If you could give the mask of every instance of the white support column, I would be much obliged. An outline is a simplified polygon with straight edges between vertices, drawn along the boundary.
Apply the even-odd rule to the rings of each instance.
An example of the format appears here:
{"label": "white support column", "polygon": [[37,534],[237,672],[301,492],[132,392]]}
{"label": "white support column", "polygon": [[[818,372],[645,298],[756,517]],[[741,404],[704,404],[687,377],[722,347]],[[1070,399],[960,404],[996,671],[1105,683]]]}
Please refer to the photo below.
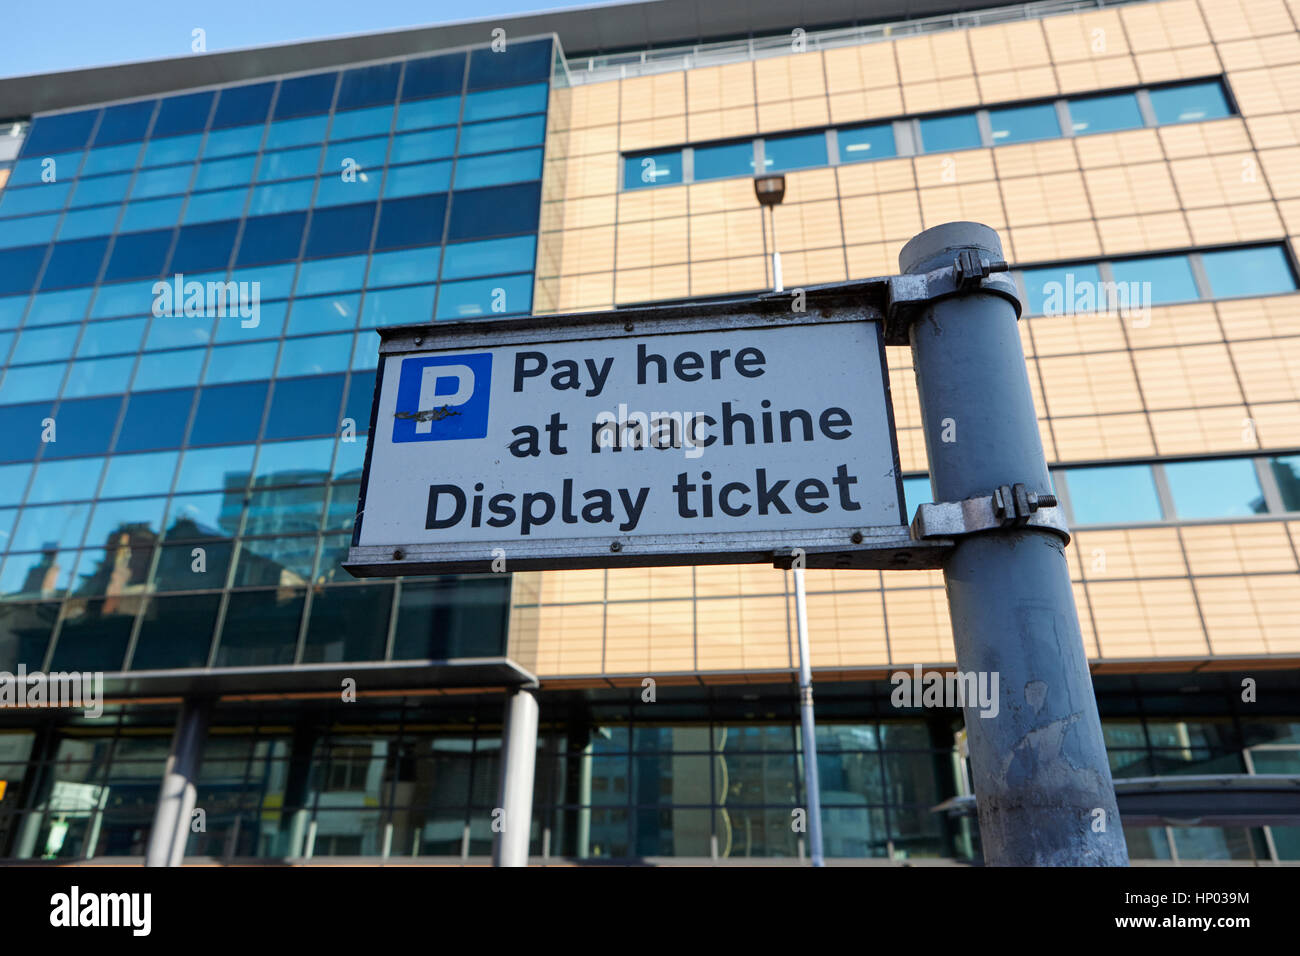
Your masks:
{"label": "white support column", "polygon": [[501,766],[498,808],[502,813],[494,815],[494,821],[500,818],[500,830],[495,834],[493,866],[526,866],[528,862],[538,728],[538,699],[532,689],[518,688],[508,692],[502,733]]}
{"label": "white support column", "polygon": [[210,701],[186,700],[180,710],[165,769],[145,856],[145,866],[181,866],[190,830],[190,821],[196,802],[196,784],[211,706]]}

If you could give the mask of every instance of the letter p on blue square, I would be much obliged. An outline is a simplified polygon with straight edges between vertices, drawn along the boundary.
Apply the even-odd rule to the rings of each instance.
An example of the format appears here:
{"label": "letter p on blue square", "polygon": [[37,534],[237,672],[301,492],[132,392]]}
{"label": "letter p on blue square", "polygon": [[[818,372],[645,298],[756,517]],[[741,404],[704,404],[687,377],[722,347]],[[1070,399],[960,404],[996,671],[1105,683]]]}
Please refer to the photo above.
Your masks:
{"label": "letter p on blue square", "polygon": [[434,441],[483,438],[487,435],[492,361],[491,352],[402,359],[392,442]]}

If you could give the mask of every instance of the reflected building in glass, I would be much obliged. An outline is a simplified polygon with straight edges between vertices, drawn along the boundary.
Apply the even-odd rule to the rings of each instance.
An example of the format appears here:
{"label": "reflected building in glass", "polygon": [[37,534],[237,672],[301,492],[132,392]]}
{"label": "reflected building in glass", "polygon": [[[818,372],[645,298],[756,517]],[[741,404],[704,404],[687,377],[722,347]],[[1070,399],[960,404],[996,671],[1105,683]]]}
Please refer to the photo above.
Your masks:
{"label": "reflected building in glass", "polygon": [[[703,22],[687,0],[666,0],[275,47],[0,82],[0,670],[103,672],[106,712],[0,708],[0,859],[143,858],[179,713],[198,700],[208,710],[197,796],[208,830],[190,835],[189,860],[488,859],[499,797],[503,691],[535,681],[540,710],[530,852],[536,857],[615,861],[801,860],[809,851],[795,820],[804,804],[792,582],[787,571],[745,566],[352,579],[342,568],[354,525],[382,325],[603,310],[771,288],[770,252],[781,252],[787,288],[894,273],[902,243],[937,222],[975,218],[999,230],[1025,307],[1020,327],[1053,481],[1075,537],[1067,553],[1121,803],[1151,778],[1300,772],[1300,219],[1292,17],[1221,0],[1019,5],[924,21],[903,1],[802,4],[800,16],[760,5]],[[978,862],[957,710],[895,707],[891,674],[955,662],[942,579],[936,572],[807,572],[826,854],[842,860]],[[1249,861],[1300,859],[1300,822],[1189,827],[1176,816],[1138,815],[1125,828],[1134,859]],[[888,349],[908,511],[931,496],[909,351]],[[764,220],[750,180],[758,172],[785,174],[786,201]]]}

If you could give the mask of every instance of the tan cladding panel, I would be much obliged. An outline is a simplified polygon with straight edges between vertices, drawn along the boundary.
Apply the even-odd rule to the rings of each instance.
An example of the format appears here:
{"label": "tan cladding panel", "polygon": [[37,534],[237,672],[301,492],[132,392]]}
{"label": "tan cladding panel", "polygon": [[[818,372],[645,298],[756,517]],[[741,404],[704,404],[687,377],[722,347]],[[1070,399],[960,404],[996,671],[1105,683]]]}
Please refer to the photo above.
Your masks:
{"label": "tan cladding panel", "polygon": [[1292,32],[1297,28],[1283,0],[1198,0],[1213,41],[1220,42]]}

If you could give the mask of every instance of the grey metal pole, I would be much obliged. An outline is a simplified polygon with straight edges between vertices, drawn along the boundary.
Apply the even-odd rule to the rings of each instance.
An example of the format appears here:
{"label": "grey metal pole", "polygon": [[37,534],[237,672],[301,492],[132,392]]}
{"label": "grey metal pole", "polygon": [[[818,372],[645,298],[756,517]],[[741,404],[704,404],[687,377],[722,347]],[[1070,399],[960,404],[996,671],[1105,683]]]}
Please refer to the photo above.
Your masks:
{"label": "grey metal pole", "polygon": [[508,692],[502,736],[501,765],[498,806],[500,810],[501,827],[495,835],[493,866],[528,866],[533,788],[538,730],[538,699],[532,690],[519,688]]}
{"label": "grey metal pole", "polygon": [[[1006,526],[959,537],[943,568],[959,670],[997,676],[997,710],[967,700],[964,711],[984,856],[988,865],[1127,865],[1128,859],[1061,537],[1044,528]],[[935,502],[947,502],[989,495],[1000,486],[1023,482],[1029,492],[1052,492],[1013,304],[977,287],[972,291],[933,300],[920,310],[909,330]],[[952,265],[960,251],[972,250],[991,263],[1004,259],[998,234],[980,223],[958,222],[932,227],[913,238],[899,254],[904,273],[922,273]]]}
{"label": "grey metal pole", "polygon": [[181,706],[161,785],[153,822],[146,848],[145,866],[181,866],[190,831],[190,822],[196,799],[196,784],[211,707],[211,701],[188,699]]}
{"label": "grey metal pole", "polygon": [[[807,622],[804,571],[803,567],[793,567],[795,589],[797,634],[800,674],[799,682],[801,727],[803,740],[804,774],[808,821],[807,832],[811,862],[814,867],[824,866],[824,858],[820,811],[820,791],[816,751],[814,709]],[[772,263],[774,292],[784,292],[781,257],[775,247],[774,205],[767,205],[773,240]]]}
{"label": "grey metal pole", "polygon": [[820,791],[815,734],[815,723],[806,608],[804,569],[796,566],[793,570],[794,575],[799,656],[799,678],[800,710],[808,823],[807,830],[811,861],[814,867],[824,866],[823,840],[820,813]]}

